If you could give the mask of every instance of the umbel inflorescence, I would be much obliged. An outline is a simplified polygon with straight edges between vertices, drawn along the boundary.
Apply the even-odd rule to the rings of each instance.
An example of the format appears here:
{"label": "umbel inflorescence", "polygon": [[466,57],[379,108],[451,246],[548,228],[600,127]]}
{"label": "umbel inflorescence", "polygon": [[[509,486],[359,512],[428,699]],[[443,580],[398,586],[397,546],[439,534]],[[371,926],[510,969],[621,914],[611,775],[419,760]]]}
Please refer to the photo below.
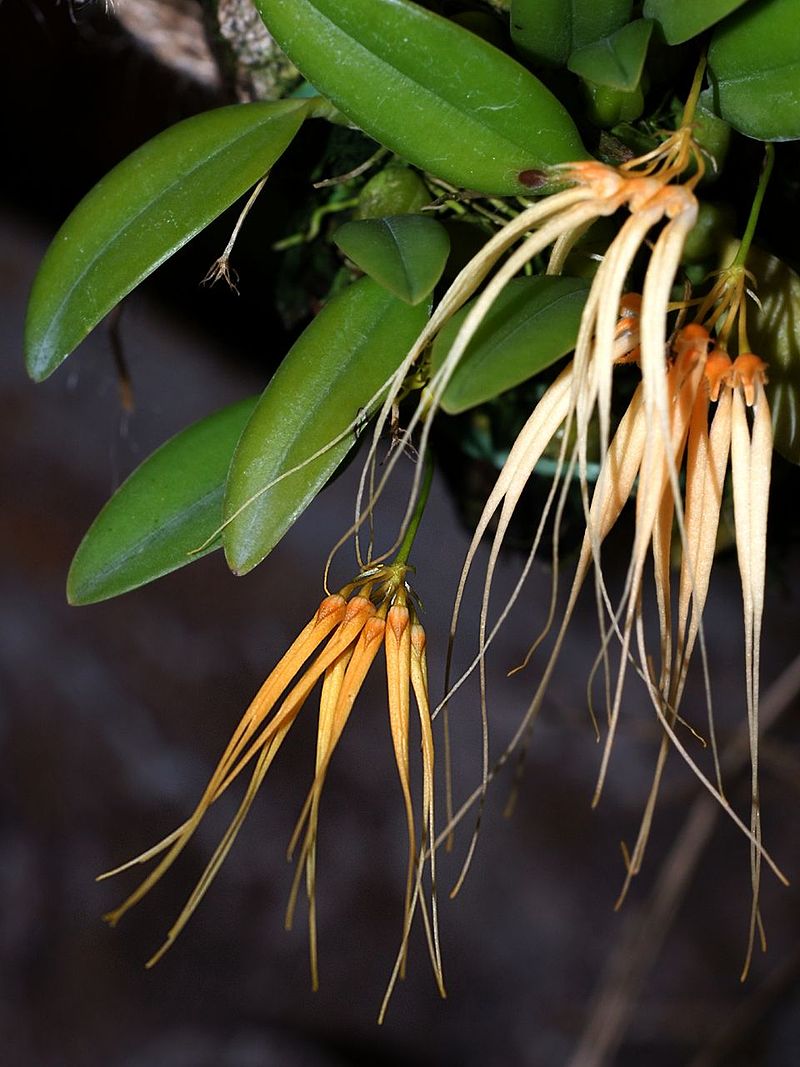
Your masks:
{"label": "umbel inflorescence", "polygon": [[[112,926],[160,880],[189,842],[208,810],[240,776],[249,777],[242,801],[190,897],[148,966],[155,964],[171,946],[199,904],[231,848],[282,743],[317,684],[321,683],[314,776],[289,846],[289,857],[299,848],[297,866],[286,915],[286,928],[291,927],[303,873],[309,909],[309,936],[312,985],[318,987],[316,908],[316,846],[321,797],[330,762],[371,666],[382,650],[385,659],[389,725],[408,830],[408,862],[400,953],[391,983],[404,972],[406,950],[412,919],[417,907],[421,911],[437,985],[443,996],[444,990],[438,932],[434,857],[430,845],[434,838],[434,751],[428,691],[426,636],[406,581],[407,565],[402,562],[370,568],[339,592],[325,597],[314,615],[271,672],[245,712],[191,816],[162,842],[102,877],[109,877],[133,866],[161,857],[152,871],[119,907],[104,916]],[[412,689],[418,713],[423,785],[419,840],[411,786],[409,742]],[[426,857],[430,863],[432,892],[429,905],[421,889]]]}

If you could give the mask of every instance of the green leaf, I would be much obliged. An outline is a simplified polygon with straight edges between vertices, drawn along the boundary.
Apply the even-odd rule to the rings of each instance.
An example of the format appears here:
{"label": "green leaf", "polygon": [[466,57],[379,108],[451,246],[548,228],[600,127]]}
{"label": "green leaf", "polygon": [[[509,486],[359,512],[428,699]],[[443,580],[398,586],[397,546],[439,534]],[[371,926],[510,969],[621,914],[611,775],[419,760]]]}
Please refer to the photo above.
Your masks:
{"label": "green leaf", "polygon": [[659,23],[667,43],[674,45],[684,42],[714,25],[743,4],[746,0],[645,0],[643,12],[645,16]]}
{"label": "green leaf", "polygon": [[537,79],[507,55],[465,29],[406,0],[254,0],[272,35],[306,77],[356,125],[406,160],[454,184],[487,193],[506,195],[530,192],[520,175],[549,165],[587,157],[569,113]]}
{"label": "green leaf", "polygon": [[161,133],[115,167],[78,205],[56,235],[34,280],[25,329],[27,371],[37,382],[47,377],[124,296],[259,180],[277,160],[295,135],[308,109],[308,102],[295,100],[228,106],[190,118]]}
{"label": "green leaf", "polygon": [[487,11],[467,10],[449,16],[451,20],[504,51],[507,46],[507,33],[503,24],[498,16]]}
{"label": "green leaf", "polygon": [[358,202],[353,214],[354,219],[380,218],[384,216],[418,212],[421,208],[431,203],[431,196],[425,184],[419,175],[409,167],[396,163],[392,163],[369,179],[359,193]]}
{"label": "green leaf", "polygon": [[633,5],[631,0],[511,0],[511,36],[516,46],[524,56],[536,63],[553,66],[564,66],[572,53],[616,31],[628,22]]}
{"label": "green leaf", "polygon": [[747,320],[749,340],[754,352],[768,363],[768,381],[767,392],[772,414],[775,448],[789,461],[800,465],[800,277],[781,260],[755,247],[751,247],[746,264],[757,280],[757,291],[761,306],[750,307]]}
{"label": "green leaf", "polygon": [[626,91],[595,84],[586,80],[583,84],[586,97],[586,114],[593,123],[603,128],[610,128],[633,122],[642,115],[644,108],[644,96],[641,86],[637,86],[631,91]]}
{"label": "green leaf", "polygon": [[698,205],[697,221],[687,235],[681,258],[683,264],[695,266],[705,266],[706,270],[717,261],[730,244],[736,221],[735,213],[731,205],[715,203],[710,201],[700,201]]}
{"label": "green leaf", "polygon": [[445,228],[430,216],[406,214],[381,219],[353,221],[342,225],[334,235],[334,242],[358,267],[380,284],[406,303],[417,304],[430,294],[442,275],[450,249],[449,237]]}
{"label": "green leaf", "polygon": [[187,564],[220,547],[219,538],[200,552],[195,552],[219,527],[222,520],[222,505],[225,480],[236,443],[257,402],[255,396],[229,406],[181,431],[150,456],[128,477],[103,508],[84,537],[73,560],[67,580],[67,598],[73,606],[98,602],[130,591]]}
{"label": "green leaf", "polygon": [[569,57],[568,67],[572,72],[593,83],[627,92],[634,90],[639,84],[643,69],[653,25],[652,20],[638,19],[626,25],[614,33],[575,51]]}
{"label": "green leaf", "polygon": [[713,90],[715,107],[721,117],[741,133],[760,140],[777,141],[800,138],[800,0],[764,0],[752,4],[715,30],[708,51],[709,73]]}
{"label": "green leaf", "polygon": [[[411,308],[369,278],[361,278],[330,301],[295,343],[262,395],[236,449],[226,489],[224,543],[227,560],[234,573],[243,574],[255,567],[270,551],[334,473],[357,437],[349,428],[362,414],[366,420],[376,405],[376,396],[402,361],[425,324],[430,309],[426,303]],[[276,480],[327,446],[325,453],[275,484]],[[323,553],[336,540],[336,530],[324,534]]]}
{"label": "green leaf", "polygon": [[[444,393],[442,407],[452,415],[493,398],[546,368],[572,349],[576,340],[582,312],[590,285],[581,279],[558,276],[519,277],[509,283],[497,299],[468,346]],[[443,363],[462,323],[474,301],[455,314],[438,336],[432,351],[432,368],[435,372]]]}
{"label": "green leaf", "polygon": [[732,131],[730,125],[718,116],[714,110],[712,90],[706,89],[700,94],[696,108],[693,125],[693,137],[705,156],[707,165],[703,181],[708,184],[716,180],[723,171],[729,150]]}

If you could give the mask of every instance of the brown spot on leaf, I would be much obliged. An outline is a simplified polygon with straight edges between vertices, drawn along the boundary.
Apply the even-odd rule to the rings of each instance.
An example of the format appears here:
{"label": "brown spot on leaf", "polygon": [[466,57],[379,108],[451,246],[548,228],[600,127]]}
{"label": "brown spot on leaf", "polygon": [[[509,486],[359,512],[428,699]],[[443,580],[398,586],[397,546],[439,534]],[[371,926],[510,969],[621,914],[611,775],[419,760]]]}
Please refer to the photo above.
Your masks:
{"label": "brown spot on leaf", "polygon": [[548,183],[548,176],[544,171],[535,169],[528,169],[520,172],[518,176],[520,183],[531,189],[538,188]]}

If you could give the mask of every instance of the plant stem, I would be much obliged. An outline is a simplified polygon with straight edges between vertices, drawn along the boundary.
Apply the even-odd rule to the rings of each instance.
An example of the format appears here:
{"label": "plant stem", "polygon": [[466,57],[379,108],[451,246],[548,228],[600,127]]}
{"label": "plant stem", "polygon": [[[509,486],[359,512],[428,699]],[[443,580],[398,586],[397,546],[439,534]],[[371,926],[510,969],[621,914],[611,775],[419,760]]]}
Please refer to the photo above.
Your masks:
{"label": "plant stem", "polygon": [[762,168],[745,231],[732,267],[744,267],[751,245],[767,186],[769,182],[774,162],[775,151],[773,143],[766,143],[765,148],[765,154]]}
{"label": "plant stem", "polygon": [[701,90],[706,67],[706,52],[704,50],[698,62],[691,87],[684,108],[681,121],[681,126],[689,126],[693,121],[697,103]]}
{"label": "plant stem", "polygon": [[423,461],[425,465],[424,471],[415,508],[396,556],[393,564],[406,564],[427,502],[432,481],[434,463],[430,449],[426,453]]}

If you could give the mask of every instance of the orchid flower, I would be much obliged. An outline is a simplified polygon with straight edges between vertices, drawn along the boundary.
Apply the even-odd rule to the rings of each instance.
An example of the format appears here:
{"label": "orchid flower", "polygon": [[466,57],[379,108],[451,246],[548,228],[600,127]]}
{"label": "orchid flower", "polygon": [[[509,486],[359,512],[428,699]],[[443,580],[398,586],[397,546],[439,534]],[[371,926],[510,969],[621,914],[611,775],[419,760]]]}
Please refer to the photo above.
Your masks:
{"label": "orchid flower", "polygon": [[[248,770],[250,777],[239,807],[161,948],[147,962],[152,967],[174,943],[206,893],[231,848],[280,747],[318,682],[322,681],[314,778],[289,846],[290,855],[302,839],[296,873],[287,908],[286,925],[290,929],[303,873],[308,901],[310,961],[313,989],[319,987],[316,917],[316,846],[322,789],[335,750],[369,670],[383,647],[387,668],[389,724],[408,830],[408,859],[399,973],[402,978],[412,917],[419,902],[438,990],[444,995],[435,888],[434,842],[434,751],[430,713],[424,631],[408,592],[406,563],[372,567],[339,592],[325,597],[313,616],[266,679],[242,717],[191,816],[157,845],[101,877],[106,878],[161,856],[156,866],[122,904],[104,916],[112,926],[154,887],[183,851],[211,806]],[[418,841],[410,781],[410,690],[415,694],[420,728],[423,785],[422,832]],[[420,892],[425,861],[430,863],[431,893],[429,906]]]}
{"label": "orchid flower", "polygon": [[[495,770],[526,742],[540,709],[582,587],[593,569],[606,683],[608,725],[593,803],[598,802],[611,759],[629,667],[642,678],[664,735],[635,848],[626,858],[625,890],[641,866],[667,752],[674,746],[750,841],[753,891],[748,963],[757,926],[760,867],[764,859],[783,881],[783,876],[762,845],[757,780],[759,646],[763,605],[767,506],[772,443],[763,362],[749,352],[745,327],[747,279],[742,257],[721,275],[706,297],[686,303],[673,327],[674,289],[685,242],[697,219],[698,203],[693,190],[703,174],[703,158],[692,137],[690,105],[683,125],[653,151],[616,168],[592,160],[551,169],[567,187],[530,207],[502,227],[453,282],[397,374],[376,427],[357,502],[354,530],[371,514],[399,459],[399,451],[389,458],[377,483],[366,475],[399,387],[443,324],[471,296],[482,287],[437,373],[431,378],[400,442],[406,445],[420,426],[419,449],[426,450],[433,415],[472,338],[503,288],[534,258],[552,246],[549,273],[559,273],[571,248],[595,220],[626,209],[628,215],[602,258],[586,300],[572,360],[544,393],[508,454],[472,537],[456,594],[449,641],[455,638],[466,584],[481,540],[494,518],[497,522],[484,581],[477,651],[468,669],[449,685],[440,711],[473,670],[479,669],[483,739],[482,784],[454,816],[448,788],[448,821],[451,828],[477,799],[480,804]],[[536,691],[508,748],[491,769],[485,670],[487,649],[518,597],[539,546],[549,511],[556,509],[556,530],[572,475],[578,476],[587,527],[567,602]],[[731,467],[745,630],[745,692],[751,743],[752,789],[750,826],[746,826],[725,798],[717,760],[702,618],[709,586],[725,479]],[[489,615],[493,574],[514,509],[544,450],[561,440],[557,469],[530,555],[516,588],[491,625]],[[703,661],[716,783],[703,774],[676,732],[687,674],[696,646]],[[636,521],[630,563],[621,599],[613,604],[603,578],[601,546],[635,490]],[[638,362],[642,379],[613,434],[611,404],[615,364]],[[652,552],[660,637],[658,670],[647,644],[642,612],[648,558]],[[670,590],[670,547],[675,533],[681,542],[682,560],[676,606]],[[590,486],[588,444],[595,421],[599,425],[600,471],[595,487]],[[641,295],[626,289],[635,258],[650,247]],[[556,612],[555,579],[549,618],[525,662],[552,626]],[[610,674],[609,650],[615,641],[620,652],[615,677]],[[739,323],[736,357],[727,354],[733,326]],[[460,886],[474,850],[475,833],[454,892]],[[414,483],[404,525],[415,503]],[[696,309],[692,322],[684,322],[689,307]],[[558,544],[552,557],[557,575]]]}

